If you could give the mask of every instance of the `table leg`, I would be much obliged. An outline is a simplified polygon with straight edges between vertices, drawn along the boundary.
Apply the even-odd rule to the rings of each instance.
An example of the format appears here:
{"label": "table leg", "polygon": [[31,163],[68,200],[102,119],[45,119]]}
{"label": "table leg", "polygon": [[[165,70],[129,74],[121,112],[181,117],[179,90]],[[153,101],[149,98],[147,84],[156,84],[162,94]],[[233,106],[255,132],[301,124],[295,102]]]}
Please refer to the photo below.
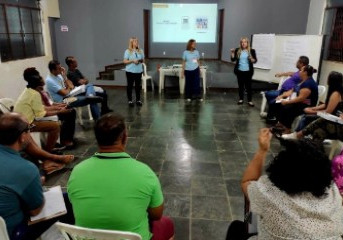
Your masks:
{"label": "table leg", "polygon": [[164,74],[162,69],[160,69],[159,74],[159,93],[161,93],[163,88],[164,88],[163,83],[164,85]]}

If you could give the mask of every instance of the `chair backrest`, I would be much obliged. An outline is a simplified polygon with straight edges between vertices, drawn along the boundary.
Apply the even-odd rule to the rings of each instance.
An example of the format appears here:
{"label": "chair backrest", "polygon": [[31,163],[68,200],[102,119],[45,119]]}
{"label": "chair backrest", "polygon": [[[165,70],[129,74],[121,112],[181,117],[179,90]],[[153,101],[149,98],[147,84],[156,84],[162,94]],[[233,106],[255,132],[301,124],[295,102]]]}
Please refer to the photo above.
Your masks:
{"label": "chair backrest", "polygon": [[279,91],[281,89],[283,84],[289,77],[280,77],[278,88]]}
{"label": "chair backrest", "polygon": [[142,63],[143,67],[143,75],[146,76],[147,76],[147,67],[145,63]]}
{"label": "chair backrest", "polygon": [[4,98],[0,99],[0,111],[4,113],[6,113],[11,112],[14,106],[15,102],[13,99],[7,98]]}
{"label": "chair backrest", "polygon": [[135,233],[119,231],[108,230],[92,229],[75,226],[63,223],[57,222],[56,225],[58,229],[59,229],[66,240],[83,240],[81,239],[90,240],[142,240],[141,236]]}
{"label": "chair backrest", "polygon": [[0,239],[3,240],[9,240],[9,237],[7,231],[6,224],[3,218],[0,215]]}
{"label": "chair backrest", "polygon": [[326,87],[322,85],[318,85],[318,98],[321,98],[325,95],[326,91]]}

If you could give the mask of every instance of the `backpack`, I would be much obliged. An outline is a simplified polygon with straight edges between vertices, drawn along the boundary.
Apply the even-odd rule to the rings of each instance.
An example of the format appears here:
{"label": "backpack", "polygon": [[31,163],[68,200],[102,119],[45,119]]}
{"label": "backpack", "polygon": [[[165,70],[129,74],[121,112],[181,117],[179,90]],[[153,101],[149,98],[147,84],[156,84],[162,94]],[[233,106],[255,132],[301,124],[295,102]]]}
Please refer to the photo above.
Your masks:
{"label": "backpack", "polygon": [[341,194],[343,194],[343,150],[340,154],[333,158],[332,163],[332,173],[333,179],[337,186]]}

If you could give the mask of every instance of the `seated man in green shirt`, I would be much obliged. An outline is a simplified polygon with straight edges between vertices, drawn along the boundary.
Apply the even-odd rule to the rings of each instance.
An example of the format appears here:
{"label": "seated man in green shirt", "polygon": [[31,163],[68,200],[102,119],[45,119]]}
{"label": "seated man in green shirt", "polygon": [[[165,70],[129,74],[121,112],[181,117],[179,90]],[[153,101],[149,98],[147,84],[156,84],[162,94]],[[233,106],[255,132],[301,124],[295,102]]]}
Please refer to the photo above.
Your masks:
{"label": "seated man in green shirt", "polygon": [[169,218],[162,217],[163,211],[163,197],[160,183],[155,173],[145,164],[133,159],[125,152],[125,148],[127,141],[127,133],[124,118],[113,113],[109,113],[101,117],[96,123],[94,128],[99,150],[94,156],[84,161],[75,167],[70,177],[68,184],[68,193],[72,204],[77,226],[92,228],[135,232],[140,234],[143,240],[168,240],[173,239],[174,234],[173,223]]}

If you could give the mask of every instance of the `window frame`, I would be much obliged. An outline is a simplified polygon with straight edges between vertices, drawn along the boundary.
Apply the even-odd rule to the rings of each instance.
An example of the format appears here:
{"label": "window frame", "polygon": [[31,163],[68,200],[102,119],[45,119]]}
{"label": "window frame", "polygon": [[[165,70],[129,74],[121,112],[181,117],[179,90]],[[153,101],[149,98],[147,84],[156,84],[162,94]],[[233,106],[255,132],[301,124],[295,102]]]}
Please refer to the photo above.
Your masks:
{"label": "window frame", "polygon": [[[0,56],[1,62],[6,62],[34,58],[38,57],[45,56],[44,38],[42,20],[41,9],[36,7],[24,6],[20,4],[0,3],[1,8],[0,9],[0,13],[3,17],[5,25],[5,32],[0,32],[0,34],[5,35],[7,39],[7,44],[9,56],[4,59],[0,52]],[[20,25],[20,32],[10,32],[10,26],[8,16],[8,8],[11,7],[15,8],[18,12],[18,17],[19,23],[17,22],[15,23]],[[20,41],[20,45],[22,49],[22,57],[14,57],[13,45],[10,37],[15,35],[19,35],[21,40]],[[30,27],[32,32],[25,32],[24,27],[22,13],[23,10],[29,10],[30,15],[29,20]],[[29,35],[32,37],[34,49],[34,54],[29,54],[29,51],[27,49],[27,45],[25,42],[25,35]],[[35,27],[34,14],[37,14],[39,23],[40,24]],[[36,41],[37,35],[41,40],[42,45],[37,45]],[[33,12],[36,11],[36,13]]]}
{"label": "window frame", "polygon": [[[328,61],[343,62],[343,32],[338,40],[336,38],[337,34],[339,34],[339,29],[343,29],[343,5],[342,7],[338,7],[332,8],[330,9],[335,9],[334,17],[333,17],[331,25],[331,30],[328,47],[327,56],[326,58]],[[337,55],[336,56],[335,51],[339,51],[340,49],[341,53]],[[337,23],[337,21],[341,22],[339,26]],[[339,44],[338,48],[334,45]],[[336,19],[339,17],[341,19]]]}

